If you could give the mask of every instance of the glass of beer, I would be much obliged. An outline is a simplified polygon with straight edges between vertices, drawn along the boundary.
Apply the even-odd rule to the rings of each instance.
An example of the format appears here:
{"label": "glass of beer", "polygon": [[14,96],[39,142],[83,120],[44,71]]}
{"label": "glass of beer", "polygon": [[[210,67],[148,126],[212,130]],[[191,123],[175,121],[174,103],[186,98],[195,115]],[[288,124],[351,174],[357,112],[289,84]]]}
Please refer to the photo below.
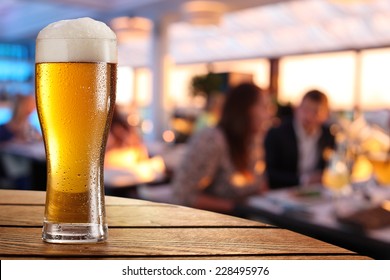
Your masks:
{"label": "glass of beer", "polygon": [[387,150],[387,152],[383,151],[384,152],[378,152],[369,154],[369,159],[372,164],[373,168],[374,177],[379,186],[389,186],[390,188],[390,154]]}
{"label": "glass of beer", "polygon": [[92,243],[107,240],[107,226],[104,201],[104,153],[115,101],[116,87],[117,57],[116,36],[106,24],[88,18],[66,20],[53,23],[41,30],[36,41],[36,96],[37,108],[45,145],[47,166],[47,180],[46,203],[42,237],[44,241],[52,243]]}

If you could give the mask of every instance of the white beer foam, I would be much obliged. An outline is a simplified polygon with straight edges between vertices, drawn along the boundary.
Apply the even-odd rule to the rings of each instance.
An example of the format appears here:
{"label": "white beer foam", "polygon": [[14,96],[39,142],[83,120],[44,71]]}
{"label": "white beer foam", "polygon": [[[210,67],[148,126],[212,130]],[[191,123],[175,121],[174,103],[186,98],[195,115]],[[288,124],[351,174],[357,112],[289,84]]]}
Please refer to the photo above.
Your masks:
{"label": "white beer foam", "polygon": [[80,19],[58,21],[50,24],[40,31],[37,37],[36,44],[36,63],[49,62],[100,62],[117,63],[117,52],[116,35],[107,25],[102,22],[97,21],[90,18],[78,18]]}

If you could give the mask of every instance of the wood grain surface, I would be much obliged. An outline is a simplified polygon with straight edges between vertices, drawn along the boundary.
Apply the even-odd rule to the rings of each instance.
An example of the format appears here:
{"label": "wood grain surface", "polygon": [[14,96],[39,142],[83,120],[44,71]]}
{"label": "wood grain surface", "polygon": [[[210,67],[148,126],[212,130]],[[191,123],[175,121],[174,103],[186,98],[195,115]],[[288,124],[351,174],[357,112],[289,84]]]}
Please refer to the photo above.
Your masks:
{"label": "wood grain surface", "polygon": [[368,258],[336,246],[302,235],[290,231],[254,221],[229,216],[175,205],[163,204],[133,199],[106,197],[106,208],[109,227],[109,237],[106,242],[97,244],[68,245],[44,243],[41,239],[41,231],[44,207],[45,193],[36,191],[22,191],[0,190],[0,259],[7,259],[169,259],[368,259]]}

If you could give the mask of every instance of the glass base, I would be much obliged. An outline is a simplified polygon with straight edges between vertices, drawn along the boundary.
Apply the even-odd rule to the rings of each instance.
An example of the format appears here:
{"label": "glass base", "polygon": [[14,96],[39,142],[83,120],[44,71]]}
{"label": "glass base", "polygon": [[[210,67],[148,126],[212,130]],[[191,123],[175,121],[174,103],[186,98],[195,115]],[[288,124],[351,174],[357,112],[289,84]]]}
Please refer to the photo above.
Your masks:
{"label": "glass base", "polygon": [[46,222],[44,222],[42,236],[43,241],[50,243],[65,243],[69,244],[74,243],[80,244],[81,243],[95,243],[104,241],[107,239],[107,235],[108,229],[107,225],[96,224],[82,223],[71,223],[57,224]]}

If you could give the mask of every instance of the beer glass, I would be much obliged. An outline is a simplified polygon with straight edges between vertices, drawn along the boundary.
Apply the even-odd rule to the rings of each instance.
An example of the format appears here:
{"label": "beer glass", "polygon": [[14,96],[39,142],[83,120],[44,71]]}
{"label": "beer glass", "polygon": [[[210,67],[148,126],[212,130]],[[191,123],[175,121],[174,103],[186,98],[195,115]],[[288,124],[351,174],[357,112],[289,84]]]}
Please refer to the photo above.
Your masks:
{"label": "beer glass", "polygon": [[[52,30],[47,37],[38,35],[36,42],[36,91],[37,109],[45,143],[47,170],[46,204],[42,237],[44,241],[52,243],[87,243],[104,241],[107,237],[107,224],[105,215],[104,194],[104,153],[115,100],[117,67],[116,62],[116,41],[115,37],[98,34],[91,36],[91,32],[87,33],[89,37],[79,38],[83,33],[78,32],[77,38],[71,38],[67,35],[60,39],[61,32],[54,36]],[[82,21],[71,23],[79,28],[92,28]],[[88,18],[87,24],[99,23]]]}

